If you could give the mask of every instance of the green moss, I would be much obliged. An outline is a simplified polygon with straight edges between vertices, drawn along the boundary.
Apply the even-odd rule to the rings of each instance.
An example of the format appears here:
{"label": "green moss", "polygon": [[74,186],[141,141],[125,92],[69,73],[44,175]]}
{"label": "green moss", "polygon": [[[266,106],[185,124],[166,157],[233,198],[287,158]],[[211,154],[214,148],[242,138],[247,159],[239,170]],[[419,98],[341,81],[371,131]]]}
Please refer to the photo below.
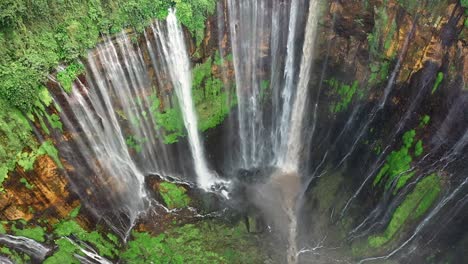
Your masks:
{"label": "green moss", "polygon": [[403,145],[400,150],[394,151],[387,157],[386,162],[377,175],[373,183],[374,187],[378,184],[386,177],[386,183],[385,188],[388,189],[393,181],[396,177],[400,176],[401,181],[399,185],[408,180],[413,175],[405,175],[410,169],[410,165],[413,159],[409,151],[413,144],[416,133],[415,130],[411,130],[406,132],[403,136]]}
{"label": "green moss", "polygon": [[[193,81],[192,94],[198,119],[198,129],[202,132],[206,131],[217,126],[223,122],[233,106],[235,106],[236,102],[235,98],[228,98],[228,95],[224,89],[224,83],[213,75],[212,70],[213,61],[210,57],[206,62],[196,65],[193,70]],[[169,144],[177,142],[180,137],[184,137],[186,133],[182,113],[175,97],[172,101],[176,102],[174,106],[161,109],[159,98],[155,95],[151,95],[150,99],[152,102],[151,111],[159,128],[163,128],[164,132],[164,143]],[[137,119],[135,122],[139,122]]]}
{"label": "green moss", "polygon": [[18,165],[22,167],[25,171],[29,171],[33,169],[33,166],[36,160],[37,156],[38,155],[34,152],[29,153],[27,152],[22,152],[24,153],[19,153],[17,156],[17,161]]}
{"label": "green moss", "polygon": [[417,157],[421,156],[424,150],[423,145],[423,144],[422,140],[420,140],[416,143],[414,153],[416,157]]}
{"label": "green moss", "polygon": [[186,195],[186,189],[180,186],[178,186],[172,183],[166,182],[164,182],[159,185],[159,191],[165,203],[170,209],[187,207],[188,206],[190,202],[190,198]]}
{"label": "green moss", "polygon": [[432,118],[428,115],[424,115],[421,119],[419,127],[421,128],[426,127],[429,123],[431,119]]}
{"label": "green moss", "polygon": [[381,83],[387,79],[389,73],[390,59],[393,59],[396,53],[390,54],[390,58],[385,57],[386,52],[391,48],[394,34],[397,29],[396,21],[389,21],[386,4],[382,4],[377,7],[374,5],[374,27],[371,33],[368,34],[367,39],[369,53],[372,59],[369,65],[370,73],[368,80],[368,85],[372,87]]}
{"label": "green moss", "polygon": [[432,90],[432,94],[434,94],[438,89],[440,85],[444,79],[444,74],[441,72],[440,71],[437,75],[437,77]]}
{"label": "green moss", "polygon": [[438,197],[441,190],[440,181],[440,176],[433,174],[426,177],[419,182],[411,193],[406,198],[394,213],[390,222],[383,234],[369,237],[368,242],[371,247],[375,248],[380,247],[389,242],[399,230],[401,230],[408,221],[413,221],[419,219],[431,207]]}
{"label": "green moss", "polygon": [[400,189],[404,187],[409,180],[415,175],[415,172],[409,172],[411,173],[406,173],[401,175],[398,179],[397,184],[394,190],[393,194],[396,194]]}

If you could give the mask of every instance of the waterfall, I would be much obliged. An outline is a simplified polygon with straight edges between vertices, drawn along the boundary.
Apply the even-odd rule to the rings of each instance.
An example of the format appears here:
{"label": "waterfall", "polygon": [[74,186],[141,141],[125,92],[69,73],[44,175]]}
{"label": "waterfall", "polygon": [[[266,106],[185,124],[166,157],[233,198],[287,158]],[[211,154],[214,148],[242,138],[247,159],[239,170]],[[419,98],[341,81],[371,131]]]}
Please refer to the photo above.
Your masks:
{"label": "waterfall", "polygon": [[[280,224],[276,223],[277,228],[282,229],[286,225],[288,229],[284,234],[288,242],[288,263],[296,263],[297,248],[296,243],[297,218],[296,203],[299,187],[288,182],[300,181],[299,167],[301,156],[303,121],[305,115],[311,71],[313,63],[315,38],[317,31],[319,1],[311,1],[308,5],[308,15],[305,11],[307,4],[298,0],[293,0],[290,4],[273,1],[251,0],[246,1],[228,0],[229,19],[238,101],[238,113],[241,166],[246,169],[273,166],[277,168],[271,178],[259,192],[273,192],[287,200],[276,202],[282,208],[278,215],[283,215],[286,221]],[[298,26],[306,16],[305,38],[304,42],[299,41]],[[268,77],[271,106],[261,97],[266,90],[262,83]],[[297,53],[302,43],[302,50],[299,68],[297,66]],[[268,207],[268,203],[260,202],[259,207]],[[287,37],[281,35],[281,32],[286,32]],[[270,212],[271,208],[261,208]],[[282,184],[276,182],[281,178]]]}
{"label": "waterfall", "polygon": [[293,0],[291,5],[288,35],[286,62],[284,73],[285,81],[281,96],[283,102],[281,118],[276,131],[277,135],[276,137],[279,143],[276,143],[276,161],[281,163],[280,158],[287,151],[288,131],[291,115],[291,99],[293,95],[295,75],[295,63],[296,37],[296,29],[298,10],[298,0]]}
{"label": "waterfall", "polygon": [[296,97],[294,102],[289,129],[287,148],[282,166],[282,168],[293,172],[297,172],[299,168],[299,164],[301,160],[302,134],[303,127],[302,126],[305,115],[305,107],[308,95],[308,88],[311,74],[312,63],[314,56],[314,47],[317,30],[318,16],[318,0],[314,0],[310,2],[308,18],[306,25],[305,41],[303,47],[303,51],[299,75],[299,81],[297,87]]}
{"label": "waterfall", "polygon": [[[4,235],[0,233],[0,244],[4,244],[12,248],[14,248],[30,256],[34,259],[39,261],[43,261],[44,259],[51,250],[51,249],[39,243],[32,239],[20,236]],[[3,263],[1,257],[0,259],[0,263]]]}
{"label": "waterfall", "polygon": [[240,148],[240,159],[239,166],[246,168],[257,166],[263,159],[265,143],[262,136],[267,132],[264,128],[260,100],[260,81],[257,71],[261,64],[261,52],[260,48],[263,43],[262,34],[267,31],[264,27],[266,11],[265,1],[248,1],[228,0],[229,18],[229,25],[235,72],[236,86],[236,90],[238,102],[238,120]]}
{"label": "waterfall", "polygon": [[192,96],[192,79],[190,62],[181,27],[175,15],[175,10],[170,10],[166,22],[166,32],[160,24],[156,24],[156,30],[162,49],[163,57],[174,88],[182,111],[184,124],[187,131],[194,162],[195,171],[197,175],[197,182],[201,188],[208,189],[216,183],[216,177],[213,172],[209,169],[206,161],[201,139],[198,130],[198,123]]}
{"label": "waterfall", "polygon": [[[299,0],[295,0],[290,3],[264,0],[227,0],[229,19],[230,42],[232,49],[238,106],[239,161],[237,166],[248,169],[258,167],[275,166],[282,154],[286,150],[292,107],[291,102],[296,91],[296,56],[299,36],[296,34],[298,21],[298,17],[302,16],[305,4]],[[272,107],[265,107],[270,103]],[[286,58],[281,54],[286,54]]]}
{"label": "waterfall", "polygon": [[[89,53],[85,62],[86,79],[80,79],[75,82],[70,93],[62,91],[54,95],[55,102],[60,109],[61,119],[72,140],[63,139],[60,134],[54,136],[62,157],[76,169],[67,175],[83,201],[89,204],[95,214],[106,221],[121,237],[125,238],[141,212],[145,210],[148,203],[144,187],[146,174],[156,174],[191,181],[191,175],[196,174],[198,184],[201,188],[208,189],[217,183],[222,183],[209,168],[205,156],[202,141],[198,131],[197,119],[191,92],[192,86],[191,67],[181,26],[177,22],[175,11],[170,10],[166,23],[156,22],[151,25],[152,35],[149,31],[144,33],[144,41],[136,43],[130,34],[123,32],[112,38],[104,37],[104,41]],[[182,114],[183,124],[187,132],[191,153],[187,153],[164,142],[165,131],[159,119],[162,112],[161,105],[165,104],[165,109],[171,104],[172,95],[161,91],[167,87],[173,87]],[[188,156],[193,159],[193,169],[188,161]]]}

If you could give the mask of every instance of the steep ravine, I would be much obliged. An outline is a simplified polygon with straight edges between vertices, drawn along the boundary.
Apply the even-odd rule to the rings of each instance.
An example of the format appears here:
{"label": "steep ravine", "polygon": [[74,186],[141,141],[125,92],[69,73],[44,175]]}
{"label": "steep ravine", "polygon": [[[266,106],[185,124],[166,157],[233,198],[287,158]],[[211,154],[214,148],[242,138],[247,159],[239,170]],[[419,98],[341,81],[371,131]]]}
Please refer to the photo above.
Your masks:
{"label": "steep ravine", "polygon": [[[48,78],[32,111],[27,113],[1,101],[3,111],[0,143],[8,156],[17,130],[29,133],[17,136],[23,143],[33,138],[35,143],[22,148],[0,187],[0,264],[5,257],[16,263],[73,263],[256,263],[462,263],[467,257],[467,198],[468,92],[467,1],[412,1],[408,0],[316,1],[219,0],[212,12],[205,12],[203,37],[179,16],[191,67],[192,98],[207,167],[218,181],[216,185],[198,186],[200,173],[194,165],[192,137],[185,132],[189,125],[174,89],[188,73],[177,72],[178,63],[169,73],[167,59],[178,47],[166,47],[160,42],[167,33],[167,24],[162,17],[139,28],[131,28],[103,36],[78,60],[61,64]],[[294,114],[283,110],[286,100],[282,89],[290,85],[291,109],[301,109],[301,119],[294,125]],[[42,244],[47,250],[31,243],[15,247],[5,234],[29,238]],[[293,107],[301,85],[304,90],[302,108]],[[295,156],[282,159],[293,141]],[[291,17],[294,4],[298,5],[296,23]],[[308,22],[316,26],[316,32],[308,32]],[[70,74],[69,83],[64,83],[63,73]],[[300,128],[300,133],[289,132],[291,127]],[[312,5],[317,16],[310,20]],[[282,134],[294,134],[295,141]],[[13,126],[11,120],[24,120]],[[180,5],[177,12],[187,12]]]}

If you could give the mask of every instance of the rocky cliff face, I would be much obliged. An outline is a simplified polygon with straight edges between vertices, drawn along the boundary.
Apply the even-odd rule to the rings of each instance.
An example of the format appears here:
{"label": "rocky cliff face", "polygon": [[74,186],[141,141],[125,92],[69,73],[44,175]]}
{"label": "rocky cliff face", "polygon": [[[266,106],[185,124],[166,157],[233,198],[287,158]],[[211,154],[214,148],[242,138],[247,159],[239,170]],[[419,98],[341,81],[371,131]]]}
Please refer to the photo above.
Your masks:
{"label": "rocky cliff face", "polygon": [[13,173],[11,173],[9,179],[4,185],[5,190],[0,196],[1,219],[10,221],[23,219],[28,221],[34,218],[50,218],[61,219],[68,215],[70,211],[80,204],[79,202],[70,190],[67,179],[51,158],[47,156],[40,156],[37,160],[32,171],[25,172],[23,169],[19,168]]}

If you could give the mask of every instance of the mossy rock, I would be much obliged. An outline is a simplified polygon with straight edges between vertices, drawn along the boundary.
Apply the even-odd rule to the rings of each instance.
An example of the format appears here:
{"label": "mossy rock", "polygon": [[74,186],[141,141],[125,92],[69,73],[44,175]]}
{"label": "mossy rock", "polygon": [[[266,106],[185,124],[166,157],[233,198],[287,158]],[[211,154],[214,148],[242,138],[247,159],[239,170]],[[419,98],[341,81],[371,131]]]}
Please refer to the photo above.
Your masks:
{"label": "mossy rock", "polygon": [[181,186],[177,186],[176,184],[167,182],[164,182],[159,185],[159,191],[163,199],[165,204],[169,207],[169,209],[179,208],[183,208],[188,206],[189,205],[191,201],[190,197],[186,194],[187,190],[185,188]]}

